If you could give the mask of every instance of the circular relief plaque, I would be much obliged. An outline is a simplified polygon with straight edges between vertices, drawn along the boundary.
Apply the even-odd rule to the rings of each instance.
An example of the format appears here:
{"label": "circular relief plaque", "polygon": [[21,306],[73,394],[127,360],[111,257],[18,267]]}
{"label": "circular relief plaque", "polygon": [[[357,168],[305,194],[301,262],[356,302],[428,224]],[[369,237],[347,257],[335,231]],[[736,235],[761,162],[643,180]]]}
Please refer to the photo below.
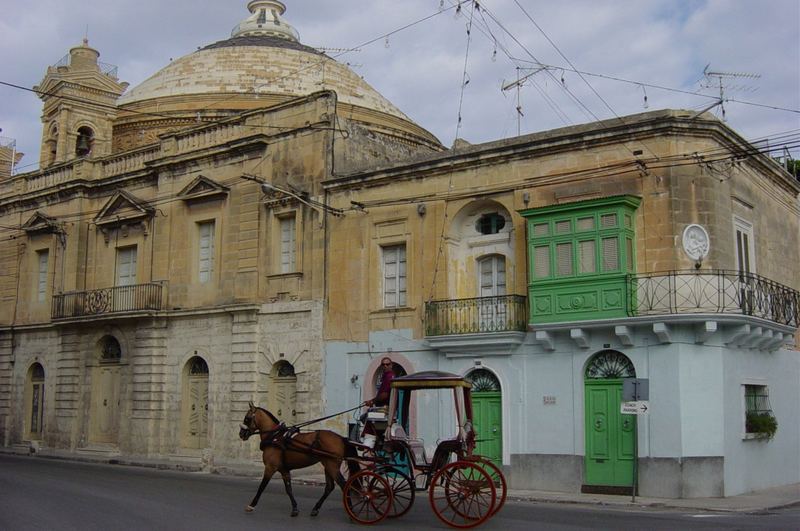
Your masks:
{"label": "circular relief plaque", "polygon": [[701,225],[693,224],[686,227],[683,233],[682,240],[683,248],[688,257],[694,260],[700,260],[704,258],[708,255],[710,247],[710,240],[707,232]]}

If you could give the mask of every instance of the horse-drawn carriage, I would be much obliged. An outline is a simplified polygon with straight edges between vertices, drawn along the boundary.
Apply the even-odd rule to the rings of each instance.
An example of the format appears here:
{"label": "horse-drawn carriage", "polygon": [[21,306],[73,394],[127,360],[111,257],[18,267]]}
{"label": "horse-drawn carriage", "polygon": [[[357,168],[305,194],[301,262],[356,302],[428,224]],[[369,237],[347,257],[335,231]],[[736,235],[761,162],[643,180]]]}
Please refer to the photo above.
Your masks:
{"label": "horse-drawn carriage", "polygon": [[[295,516],[297,509],[291,491],[289,470],[322,461],[326,476],[326,491],[311,512],[315,515],[333,487],[334,481],[339,483],[344,493],[344,506],[351,519],[362,524],[374,524],[384,519],[401,516],[411,508],[418,492],[427,491],[432,510],[440,520],[453,527],[466,528],[477,526],[498,512],[506,499],[506,484],[502,472],[489,460],[473,453],[476,440],[469,382],[457,375],[434,371],[429,371],[396,378],[392,382],[388,408],[369,410],[365,416],[363,432],[375,439],[346,440],[328,431],[298,433],[297,427],[286,427],[265,410],[251,406],[239,435],[244,439],[255,433],[261,434],[264,453],[265,475],[256,497],[248,508],[252,510],[269,479],[276,470],[281,471]],[[452,394],[456,433],[454,437],[438,441],[429,459],[423,441],[409,437],[412,412],[412,400],[419,392],[432,390]],[[348,466],[339,472],[338,465],[343,462]],[[259,421],[258,410],[265,413]]]}

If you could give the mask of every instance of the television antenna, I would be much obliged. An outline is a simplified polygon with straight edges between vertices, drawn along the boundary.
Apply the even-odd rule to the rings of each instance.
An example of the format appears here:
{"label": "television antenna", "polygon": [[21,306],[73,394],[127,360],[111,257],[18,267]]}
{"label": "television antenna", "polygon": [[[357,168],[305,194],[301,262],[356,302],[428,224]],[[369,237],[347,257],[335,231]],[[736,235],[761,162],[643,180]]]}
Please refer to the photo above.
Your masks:
{"label": "television antenna", "polygon": [[[521,136],[521,119],[524,115],[521,100],[520,90],[521,86],[536,74],[542,71],[554,70],[554,68],[543,65],[539,65],[539,66],[531,68],[516,67],[517,80],[506,83],[504,82],[501,87],[501,91],[504,92],[516,88],[516,92],[517,104],[516,108],[518,127],[518,136]],[[526,75],[521,75],[523,71],[527,71]]]}
{"label": "television antenna", "polygon": [[743,90],[754,91],[758,89],[744,85],[732,85],[728,84],[733,80],[742,79],[759,79],[762,75],[753,73],[739,72],[711,71],[709,62],[703,70],[703,74],[706,82],[700,86],[703,88],[718,88],[719,92],[719,97],[714,103],[699,111],[693,116],[696,117],[703,113],[708,111],[717,106],[720,106],[722,113],[722,119],[724,122],[726,114],[724,104],[726,100],[725,95],[725,90]]}

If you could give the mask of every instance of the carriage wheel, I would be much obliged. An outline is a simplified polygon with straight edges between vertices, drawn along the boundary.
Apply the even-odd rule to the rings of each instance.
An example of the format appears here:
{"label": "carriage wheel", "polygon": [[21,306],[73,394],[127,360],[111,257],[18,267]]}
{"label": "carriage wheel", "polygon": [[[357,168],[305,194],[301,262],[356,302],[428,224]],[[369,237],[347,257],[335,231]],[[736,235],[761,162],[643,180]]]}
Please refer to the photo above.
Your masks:
{"label": "carriage wheel", "polygon": [[476,526],[484,522],[493,514],[496,500],[496,489],[493,481],[488,473],[479,465],[473,462],[461,461],[456,461],[442,468],[434,475],[429,492],[429,499],[434,512],[439,519],[450,526],[458,528],[468,528]]}
{"label": "carriage wheel", "polygon": [[415,484],[409,476],[395,467],[386,467],[379,469],[380,474],[388,481],[392,491],[392,508],[388,515],[389,518],[395,518],[401,516],[409,511],[415,500]]}
{"label": "carriage wheel", "polygon": [[388,481],[371,470],[361,470],[350,477],[344,486],[344,506],[351,519],[362,524],[375,524],[387,517],[392,509],[392,490]]}
{"label": "carriage wheel", "polygon": [[507,486],[505,478],[501,470],[491,461],[486,457],[474,455],[473,458],[488,474],[495,487],[497,499],[492,515],[496,514],[503,506],[507,497]]}

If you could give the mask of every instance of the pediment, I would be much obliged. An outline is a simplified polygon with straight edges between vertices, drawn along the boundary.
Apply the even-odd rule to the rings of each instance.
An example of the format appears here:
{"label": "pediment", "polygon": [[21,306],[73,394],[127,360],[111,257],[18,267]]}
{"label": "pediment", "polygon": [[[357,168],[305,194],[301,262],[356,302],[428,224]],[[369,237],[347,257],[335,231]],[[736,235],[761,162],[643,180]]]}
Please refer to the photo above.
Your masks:
{"label": "pediment", "polygon": [[126,224],[131,222],[143,220],[152,216],[154,211],[146,202],[137,198],[131,193],[121,190],[114,194],[107,202],[95,218],[95,224],[99,226],[109,226],[117,224]]}
{"label": "pediment", "polygon": [[41,212],[37,211],[23,224],[21,228],[28,233],[57,232],[61,230],[55,218],[46,215]]}
{"label": "pediment", "polygon": [[229,188],[214,181],[204,176],[200,175],[182,190],[177,196],[184,201],[189,201],[213,198],[219,198],[226,197],[229,192]]}
{"label": "pediment", "polygon": [[57,92],[63,84],[77,85],[118,95],[125,91],[128,83],[120,83],[108,76],[98,72],[83,72],[70,72],[48,73],[37,88],[40,92],[50,93]]}

